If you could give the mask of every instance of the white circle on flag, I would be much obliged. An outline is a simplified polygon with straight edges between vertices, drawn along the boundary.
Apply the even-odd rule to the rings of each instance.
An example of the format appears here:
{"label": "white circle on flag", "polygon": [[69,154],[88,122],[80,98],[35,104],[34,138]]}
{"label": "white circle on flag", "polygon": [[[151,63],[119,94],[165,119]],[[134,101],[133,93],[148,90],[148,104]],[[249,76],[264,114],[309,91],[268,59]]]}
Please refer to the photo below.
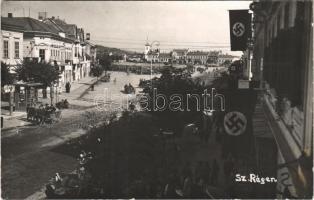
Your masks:
{"label": "white circle on flag", "polygon": [[244,24],[240,22],[237,22],[233,25],[232,30],[233,34],[237,37],[241,37],[245,32],[245,28]]}
{"label": "white circle on flag", "polygon": [[236,111],[234,111],[227,113],[224,117],[224,126],[225,130],[229,135],[236,136],[243,134],[245,132],[247,125],[247,120],[244,114],[240,112]]}

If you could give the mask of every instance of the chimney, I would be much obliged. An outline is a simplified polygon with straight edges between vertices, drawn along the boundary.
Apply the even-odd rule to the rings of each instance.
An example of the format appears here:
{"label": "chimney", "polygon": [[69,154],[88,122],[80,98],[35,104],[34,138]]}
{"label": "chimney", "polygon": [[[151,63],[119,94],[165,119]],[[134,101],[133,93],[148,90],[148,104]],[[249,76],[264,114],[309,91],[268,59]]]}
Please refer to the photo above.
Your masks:
{"label": "chimney", "polygon": [[8,18],[13,18],[13,13],[8,13]]}

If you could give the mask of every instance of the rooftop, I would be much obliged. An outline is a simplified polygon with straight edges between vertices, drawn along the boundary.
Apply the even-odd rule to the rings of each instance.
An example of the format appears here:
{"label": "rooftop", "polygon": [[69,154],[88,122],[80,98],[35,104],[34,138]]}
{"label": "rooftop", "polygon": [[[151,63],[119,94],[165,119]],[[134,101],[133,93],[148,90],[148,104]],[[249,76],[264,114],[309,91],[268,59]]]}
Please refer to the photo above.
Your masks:
{"label": "rooftop", "polygon": [[171,58],[171,57],[170,53],[161,53],[160,52],[159,57],[166,58]]}
{"label": "rooftop", "polygon": [[173,52],[180,53],[184,53],[188,51],[188,49],[173,49]]}
{"label": "rooftop", "polygon": [[13,27],[17,28],[17,30],[25,32],[36,32],[49,33],[58,34],[59,32],[59,30],[58,29],[54,27],[44,23],[38,20],[28,17],[1,17],[1,28],[4,29],[11,27]]}
{"label": "rooftop", "polygon": [[209,54],[209,52],[199,51],[190,51],[192,52],[188,52],[187,55],[193,55],[204,56],[208,56]]}

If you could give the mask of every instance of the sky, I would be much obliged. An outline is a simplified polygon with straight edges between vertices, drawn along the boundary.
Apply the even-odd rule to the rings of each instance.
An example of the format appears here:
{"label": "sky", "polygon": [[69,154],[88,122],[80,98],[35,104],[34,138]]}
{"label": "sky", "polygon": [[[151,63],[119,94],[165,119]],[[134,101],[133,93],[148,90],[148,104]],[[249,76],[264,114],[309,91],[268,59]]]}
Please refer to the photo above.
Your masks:
{"label": "sky", "polygon": [[[250,1],[157,1],[153,2],[145,1],[61,1],[2,1],[1,12],[1,16],[7,16],[7,13],[12,12],[14,17],[27,17],[38,18],[38,12],[47,12],[48,17],[54,16],[64,20],[70,24],[76,24],[80,27],[84,28],[85,33],[91,33],[91,42],[107,46],[120,48],[134,51],[143,52],[147,38],[150,44],[154,41],[158,41],[161,51],[169,51],[174,48],[188,48],[192,50],[219,50],[241,56],[241,52],[230,52],[229,19],[228,10],[235,9],[249,9]],[[156,48],[156,44],[152,47]]]}

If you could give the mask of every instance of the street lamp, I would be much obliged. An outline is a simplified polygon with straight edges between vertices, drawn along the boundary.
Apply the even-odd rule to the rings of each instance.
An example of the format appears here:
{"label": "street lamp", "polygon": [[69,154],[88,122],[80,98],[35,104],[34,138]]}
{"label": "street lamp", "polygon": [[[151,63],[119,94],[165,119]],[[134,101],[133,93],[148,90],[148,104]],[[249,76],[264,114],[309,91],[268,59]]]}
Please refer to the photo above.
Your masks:
{"label": "street lamp", "polygon": [[[153,41],[150,45],[150,49],[151,47],[150,51],[153,52],[153,47],[154,43],[157,47],[161,44],[160,43],[159,41]],[[151,72],[151,89],[152,87],[152,77],[153,79],[152,74],[153,73],[152,66],[152,58],[151,60],[151,70],[150,68]]]}

